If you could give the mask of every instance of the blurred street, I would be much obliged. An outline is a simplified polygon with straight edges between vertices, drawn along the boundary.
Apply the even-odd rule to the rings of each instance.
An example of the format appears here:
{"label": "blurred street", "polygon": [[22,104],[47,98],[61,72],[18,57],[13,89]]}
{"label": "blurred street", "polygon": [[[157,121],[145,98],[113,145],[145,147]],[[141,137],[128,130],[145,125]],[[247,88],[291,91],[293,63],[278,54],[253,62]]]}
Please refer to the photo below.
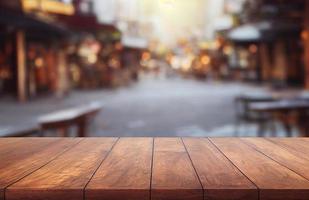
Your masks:
{"label": "blurred street", "polygon": [[16,0],[0,1],[0,136],[59,136],[63,137],[112,136],[258,136],[309,136],[309,1],[223,0],[196,0],[186,1],[164,0],[104,0]]}
{"label": "blurred street", "polygon": [[[114,90],[72,91],[69,96],[63,99],[51,98],[40,98],[33,101],[21,104],[8,99],[1,100],[0,109],[2,113],[0,116],[0,127],[4,127],[12,125],[28,123],[40,115],[55,111],[88,103],[94,101],[98,101],[103,104],[103,110],[96,119],[95,124],[90,126],[91,136],[221,136],[234,136],[235,120],[233,103],[235,97],[241,93],[258,93],[264,91],[263,88],[236,83],[208,82],[187,79],[175,78],[168,79],[157,77],[145,76],[138,83],[127,87]],[[255,130],[247,130],[240,131],[240,135],[245,136],[255,135]]]}

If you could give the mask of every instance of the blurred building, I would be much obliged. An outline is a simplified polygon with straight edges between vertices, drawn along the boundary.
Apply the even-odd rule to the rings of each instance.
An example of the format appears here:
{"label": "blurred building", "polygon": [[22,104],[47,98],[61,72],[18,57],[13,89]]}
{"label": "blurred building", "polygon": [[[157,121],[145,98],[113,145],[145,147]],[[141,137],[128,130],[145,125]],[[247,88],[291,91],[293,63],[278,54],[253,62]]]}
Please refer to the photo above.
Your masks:
{"label": "blurred building", "polygon": [[17,96],[20,101],[24,101],[35,96],[51,93],[63,94],[67,91],[68,87],[66,76],[66,61],[64,49],[66,38],[70,33],[69,30],[55,22],[53,15],[70,15],[74,13],[74,9],[73,5],[59,1],[49,1],[11,0],[9,1],[0,1],[0,32],[1,36],[0,47],[0,91],[1,95],[6,94],[12,94]]}
{"label": "blurred building", "polygon": [[68,66],[70,73],[71,82],[73,87],[86,89],[102,87],[110,85],[111,67],[108,66],[109,60],[114,56],[116,51],[115,48],[116,44],[120,41],[121,35],[118,29],[113,26],[100,23],[94,11],[94,6],[93,1],[87,0],[72,0],[75,10],[74,16],[60,16],[59,20],[76,33],[75,36],[70,39],[70,44],[68,50],[69,61]]}
{"label": "blurred building", "polygon": [[149,43],[154,40],[158,41],[166,46],[172,47],[177,44],[178,40],[185,38],[189,39],[193,37],[200,39],[212,39],[214,36],[214,31],[216,24],[215,19],[223,14],[224,0],[192,0],[188,1],[168,0],[128,0],[94,0],[95,10],[99,18],[102,22],[115,24],[122,32],[124,38],[135,38],[133,39],[141,38],[145,40]]}
{"label": "blurred building", "polygon": [[113,24],[106,24],[99,21],[95,12],[94,11],[94,6],[93,1],[85,0],[74,0],[73,3],[76,10],[74,16],[62,16],[60,19],[70,28],[80,33],[74,42],[75,46],[71,46],[70,54],[69,65],[73,86],[84,89],[107,87],[112,87],[129,84],[132,74],[135,70],[126,58],[126,53],[122,39],[122,33]]}
{"label": "blurred building", "polygon": [[61,96],[67,93],[72,87],[85,88],[95,88],[107,86],[119,85],[122,80],[129,80],[131,76],[130,69],[127,69],[125,61],[122,54],[121,33],[115,26],[100,23],[94,11],[94,6],[93,1],[89,0],[16,0],[8,1],[0,0],[0,32],[1,36],[0,43],[0,96],[13,95],[18,97],[19,101],[24,101],[39,96],[53,94]]}
{"label": "blurred building", "polygon": [[226,38],[230,41],[225,48],[228,55],[229,64],[232,70],[237,71],[245,78],[260,82],[268,82],[277,87],[293,86],[299,86],[308,85],[308,61],[307,42],[306,38],[307,32],[308,10],[305,9],[308,3],[306,0],[297,0],[293,1],[283,0],[260,0],[256,1],[248,0],[243,3],[242,12],[237,13],[233,13],[235,20],[236,27],[226,33]]}

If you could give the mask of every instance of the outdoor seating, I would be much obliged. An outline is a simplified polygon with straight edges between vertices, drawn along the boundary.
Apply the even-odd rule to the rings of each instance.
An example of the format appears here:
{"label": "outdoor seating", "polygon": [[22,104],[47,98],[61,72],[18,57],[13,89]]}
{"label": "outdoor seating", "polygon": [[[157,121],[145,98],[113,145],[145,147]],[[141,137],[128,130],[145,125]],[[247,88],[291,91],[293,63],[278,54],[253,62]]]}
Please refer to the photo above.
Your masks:
{"label": "outdoor seating", "polygon": [[266,102],[254,103],[250,105],[250,110],[253,111],[258,112],[262,114],[270,114],[276,116],[276,118],[280,121],[284,128],[287,135],[288,136],[292,136],[292,127],[294,126],[297,128],[301,135],[305,136],[309,136],[308,128],[309,114],[308,116],[309,106],[309,102],[308,100],[300,99],[284,99],[284,100],[273,102]]}
{"label": "outdoor seating", "polygon": [[40,131],[39,125],[35,123],[27,123],[29,124],[24,124],[17,126],[9,126],[1,128],[0,129],[0,137],[17,137],[32,136],[36,136],[40,135],[41,132]]}
{"label": "outdoor seating", "polygon": [[271,131],[273,136],[276,134],[275,126],[273,118],[269,113],[261,113],[250,110],[250,104],[260,102],[271,102],[277,100],[271,96],[268,95],[256,96],[245,95],[241,95],[235,98],[236,120],[235,135],[239,135],[239,129],[243,127],[245,127],[247,132],[247,129],[248,125],[252,124],[256,124],[258,127],[257,132],[258,136],[264,136],[267,128],[269,127]]}
{"label": "outdoor seating", "polygon": [[98,103],[91,103],[91,104],[74,108],[67,109],[55,112],[39,117],[38,121],[43,132],[47,130],[56,130],[59,132],[60,136],[64,136],[64,137],[68,136],[69,132],[68,129],[74,126],[78,127],[77,128],[77,134],[75,134],[79,137],[84,137],[88,135],[87,130],[86,130],[89,123],[93,118],[101,109],[101,105]]}

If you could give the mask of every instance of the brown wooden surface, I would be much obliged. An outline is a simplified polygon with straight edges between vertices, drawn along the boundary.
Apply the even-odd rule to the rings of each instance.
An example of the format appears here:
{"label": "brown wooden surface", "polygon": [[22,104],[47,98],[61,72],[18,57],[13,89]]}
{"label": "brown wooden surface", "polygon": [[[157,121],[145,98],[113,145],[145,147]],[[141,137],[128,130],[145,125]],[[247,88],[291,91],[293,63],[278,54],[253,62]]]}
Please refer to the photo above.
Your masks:
{"label": "brown wooden surface", "polygon": [[121,138],[114,147],[113,150],[100,167],[86,189],[86,200],[99,200],[103,199],[114,200],[147,200],[150,196],[150,191],[151,169],[152,160],[153,138]]}
{"label": "brown wooden surface", "polygon": [[0,138],[0,200],[80,200],[84,199],[93,200],[99,199],[120,200],[198,200],[204,199],[217,200],[267,199],[294,200],[309,199],[309,138],[303,138],[119,138],[74,138]]}
{"label": "brown wooden surface", "polygon": [[[246,200],[257,199],[258,195],[258,191],[255,185],[249,180],[207,139],[203,138],[184,138],[183,140],[186,147],[194,165],[199,176],[204,189],[204,193],[205,199],[214,199],[212,200],[221,199],[225,199],[229,200],[240,199]],[[232,189],[235,192],[231,192]]]}
{"label": "brown wooden surface", "polygon": [[5,188],[14,183],[38,169],[62,153],[70,148],[75,144],[81,140],[79,139],[57,139],[35,138],[18,138],[18,139],[0,139],[1,143],[5,143],[8,140],[15,140],[17,141],[12,143],[6,147],[1,144],[0,161],[0,195],[0,199],[4,199],[4,192]]}
{"label": "brown wooden surface", "polygon": [[309,138],[268,138],[268,140],[272,141],[272,142],[285,148],[295,153],[296,152],[297,152],[299,156],[303,157],[308,160],[309,160]]}
{"label": "brown wooden surface", "polygon": [[288,168],[300,175],[306,179],[309,180],[309,160],[305,159],[304,158],[299,156],[298,153],[293,152],[271,142],[266,140],[263,138],[244,138],[243,140],[255,149],[260,152],[264,154],[275,161]]}
{"label": "brown wooden surface", "polygon": [[176,200],[180,199],[187,200],[203,200],[203,190],[192,164],[180,138],[155,138],[154,143],[153,166],[152,176],[151,195],[151,200]]}
{"label": "brown wooden surface", "polygon": [[211,138],[210,140],[235,164],[237,168],[241,170],[248,178],[256,184],[259,189],[259,195],[260,199],[283,199],[287,200],[292,199],[308,199],[309,195],[309,181],[285,167],[259,152],[245,143],[242,139],[236,138]]}
{"label": "brown wooden surface", "polygon": [[34,172],[30,175],[9,187],[6,192],[6,199],[13,200],[21,199],[28,200],[38,199],[61,200],[83,200],[83,192],[84,188],[101,162],[108,153],[116,140],[115,138],[90,138],[82,141],[42,168]]}

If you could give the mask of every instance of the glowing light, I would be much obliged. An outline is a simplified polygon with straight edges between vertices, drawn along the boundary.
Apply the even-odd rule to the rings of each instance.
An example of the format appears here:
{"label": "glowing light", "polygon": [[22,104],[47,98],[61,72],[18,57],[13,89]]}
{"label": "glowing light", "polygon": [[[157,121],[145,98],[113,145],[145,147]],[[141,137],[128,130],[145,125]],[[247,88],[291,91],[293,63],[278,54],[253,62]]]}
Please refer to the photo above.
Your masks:
{"label": "glowing light", "polygon": [[201,49],[208,49],[210,47],[209,42],[201,42],[199,45]]}
{"label": "glowing light", "polygon": [[176,70],[180,68],[181,64],[179,59],[175,56],[173,57],[172,57],[171,61],[171,65],[173,69],[177,69]]}
{"label": "glowing light", "polygon": [[70,3],[64,3],[59,1],[49,0],[42,0],[38,1],[28,0],[22,0],[22,4],[23,10],[27,12],[32,11],[39,10],[43,12],[47,12],[59,14],[69,15],[73,15],[75,11],[74,6]]}
{"label": "glowing light", "polygon": [[303,40],[307,40],[309,36],[309,35],[308,31],[304,30],[301,32],[301,37]]}
{"label": "glowing light", "polygon": [[205,55],[201,57],[201,63],[204,65],[208,65],[210,62],[210,57],[206,55]]}
{"label": "glowing light", "polygon": [[44,62],[42,58],[36,58],[35,61],[35,66],[39,68],[40,67],[42,67]]}
{"label": "glowing light", "polygon": [[149,52],[144,52],[142,55],[142,60],[146,61],[144,60],[150,60],[151,58],[151,56]]}
{"label": "glowing light", "polygon": [[91,54],[87,56],[89,57],[87,59],[90,64],[92,64],[96,63],[97,59],[97,56],[95,54]]}
{"label": "glowing light", "polygon": [[249,51],[252,53],[256,53],[258,49],[256,45],[253,44],[249,46]]}
{"label": "glowing light", "polygon": [[227,55],[231,55],[233,50],[232,47],[228,46],[225,46],[223,49],[224,54]]}
{"label": "glowing light", "polygon": [[184,64],[183,62],[182,69],[184,71],[188,71],[191,67],[191,63],[187,62],[185,62]]}

